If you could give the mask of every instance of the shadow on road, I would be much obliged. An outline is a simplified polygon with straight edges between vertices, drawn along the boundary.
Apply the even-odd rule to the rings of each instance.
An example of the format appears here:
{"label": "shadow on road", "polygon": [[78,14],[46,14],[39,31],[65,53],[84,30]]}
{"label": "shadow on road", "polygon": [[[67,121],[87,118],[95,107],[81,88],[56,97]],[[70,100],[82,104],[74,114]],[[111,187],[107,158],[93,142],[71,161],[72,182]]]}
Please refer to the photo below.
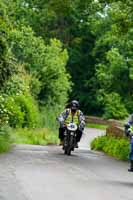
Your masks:
{"label": "shadow on road", "polygon": [[112,181],[107,180],[106,183],[109,184],[113,185],[114,187],[114,185],[119,186],[123,186],[126,187],[124,186],[128,187],[132,187],[133,189],[133,182],[129,182],[116,180],[117,181],[111,180]]}

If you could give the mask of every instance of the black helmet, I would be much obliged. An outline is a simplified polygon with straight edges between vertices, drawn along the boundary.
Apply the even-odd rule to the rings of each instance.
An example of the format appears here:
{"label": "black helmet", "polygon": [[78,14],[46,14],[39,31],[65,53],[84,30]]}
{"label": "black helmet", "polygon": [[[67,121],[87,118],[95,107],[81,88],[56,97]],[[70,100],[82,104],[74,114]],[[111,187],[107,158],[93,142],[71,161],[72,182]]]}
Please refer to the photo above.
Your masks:
{"label": "black helmet", "polygon": [[73,100],[73,102],[72,100],[70,105],[72,109],[78,109],[79,107],[79,102],[77,100]]}

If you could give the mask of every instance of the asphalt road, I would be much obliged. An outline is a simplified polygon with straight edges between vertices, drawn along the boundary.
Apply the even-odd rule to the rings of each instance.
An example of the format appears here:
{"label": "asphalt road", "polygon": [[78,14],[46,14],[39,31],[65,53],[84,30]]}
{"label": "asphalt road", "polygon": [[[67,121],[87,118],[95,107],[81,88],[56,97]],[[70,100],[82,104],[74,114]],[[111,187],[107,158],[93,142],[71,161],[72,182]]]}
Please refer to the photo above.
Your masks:
{"label": "asphalt road", "polygon": [[106,156],[102,153],[94,152],[88,149],[88,143],[94,136],[98,135],[103,134],[103,130],[102,132],[95,129],[87,129],[85,134],[80,145],[80,148],[75,151],[72,156],[67,156],[63,154],[61,147],[55,146],[41,146],[19,145],[15,146],[10,153],[0,155],[0,200],[82,200],[83,198],[93,200],[133,200],[133,174],[127,172],[127,163],[115,160],[115,159]]}

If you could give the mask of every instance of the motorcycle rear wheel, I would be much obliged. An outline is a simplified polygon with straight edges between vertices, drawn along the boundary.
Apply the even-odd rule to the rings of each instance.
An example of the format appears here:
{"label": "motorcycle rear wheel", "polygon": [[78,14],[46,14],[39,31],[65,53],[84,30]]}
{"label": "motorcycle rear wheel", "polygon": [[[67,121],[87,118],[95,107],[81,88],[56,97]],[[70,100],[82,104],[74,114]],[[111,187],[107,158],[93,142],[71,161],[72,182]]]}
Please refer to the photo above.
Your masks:
{"label": "motorcycle rear wheel", "polygon": [[68,156],[72,155],[71,154],[71,150],[72,149],[68,148],[67,153]]}
{"label": "motorcycle rear wheel", "polygon": [[67,154],[67,150],[65,148],[64,153],[66,156]]}

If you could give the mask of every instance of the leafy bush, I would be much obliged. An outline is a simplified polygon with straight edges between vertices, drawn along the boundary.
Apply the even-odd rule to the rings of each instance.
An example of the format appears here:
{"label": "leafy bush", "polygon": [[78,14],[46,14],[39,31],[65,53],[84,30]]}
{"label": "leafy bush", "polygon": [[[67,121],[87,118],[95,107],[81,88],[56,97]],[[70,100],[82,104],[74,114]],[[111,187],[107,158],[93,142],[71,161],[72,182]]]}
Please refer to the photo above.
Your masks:
{"label": "leafy bush", "polygon": [[40,93],[41,87],[41,82],[34,76],[32,76],[30,82],[29,86],[30,84],[30,92],[35,99],[38,100],[38,94]]}
{"label": "leafy bush", "polygon": [[92,149],[97,150],[103,151],[109,155],[121,160],[128,160],[129,150],[129,141],[125,138],[115,139],[117,138],[106,136],[100,136],[96,138],[92,141],[91,146]]}
{"label": "leafy bush", "polygon": [[1,124],[9,124],[9,125],[14,127],[17,126],[22,126],[24,119],[24,113],[21,112],[21,108],[16,104],[14,97],[9,96],[5,95],[0,95],[0,120]]}
{"label": "leafy bush", "polygon": [[96,138],[91,142],[91,148],[95,150],[99,150],[102,151],[104,146],[105,146],[105,145],[107,141],[106,137],[104,136],[100,136]]}
{"label": "leafy bush", "polygon": [[125,106],[122,102],[121,98],[118,93],[113,92],[113,93],[105,95],[105,102],[104,117],[107,118],[122,119],[124,119],[128,114],[128,113]]}
{"label": "leafy bush", "polygon": [[0,129],[0,152],[3,152],[8,151],[12,142],[11,134],[11,130],[8,126],[4,125],[6,126],[1,126]]}
{"label": "leafy bush", "polygon": [[[23,71],[19,72],[16,76],[16,74],[11,76],[9,80],[7,80],[2,90],[2,92],[6,94],[12,96],[10,95],[15,95],[26,94],[30,92],[29,83],[30,85],[30,79],[31,79],[30,75],[26,74],[26,73],[22,68],[21,70]],[[20,66],[19,67],[20,69]]]}
{"label": "leafy bush", "polygon": [[15,97],[15,101],[19,108],[20,106],[21,110],[21,111],[24,115],[24,120],[22,126],[25,127],[37,127],[37,126],[39,122],[39,112],[37,104],[31,96],[20,95]]}
{"label": "leafy bush", "polygon": [[15,96],[1,95],[0,98],[0,123],[2,124],[6,123],[10,125],[12,127],[36,127],[39,122],[39,112],[36,104],[32,97],[30,96],[21,95]]}

